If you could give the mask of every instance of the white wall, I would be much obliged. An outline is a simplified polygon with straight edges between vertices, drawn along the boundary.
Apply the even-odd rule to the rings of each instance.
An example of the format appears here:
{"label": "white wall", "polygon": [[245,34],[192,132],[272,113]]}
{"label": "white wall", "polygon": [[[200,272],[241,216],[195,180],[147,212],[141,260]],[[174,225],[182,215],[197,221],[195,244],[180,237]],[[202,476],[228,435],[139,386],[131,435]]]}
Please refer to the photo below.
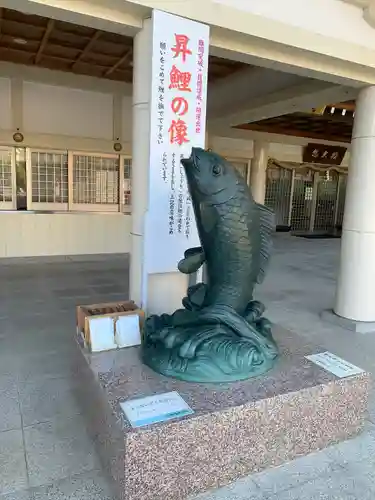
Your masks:
{"label": "white wall", "polygon": [[75,149],[94,152],[113,153],[113,143],[119,141],[123,144],[123,153],[130,154],[131,100],[131,84],[108,81],[95,78],[0,62],[0,145],[11,145],[14,132],[18,129],[24,134],[24,146],[35,147],[49,147],[55,149]]}
{"label": "white wall", "polygon": [[0,213],[0,258],[9,257],[43,256],[62,255],[98,254],[130,252],[130,240],[129,236],[131,223],[130,217],[119,214],[36,214],[18,212],[10,213]]}
{"label": "white wall", "polygon": [[25,133],[48,133],[56,135],[74,136],[78,137],[82,136],[109,141],[113,139],[113,98],[112,94],[71,88],[61,87],[26,81],[23,85],[23,129]]}
{"label": "white wall", "polygon": [[[109,153],[113,153],[113,142],[119,140],[123,143],[123,153],[130,154],[131,100],[131,86],[124,84],[52,71],[0,63],[0,145],[14,146],[12,137],[18,128],[24,135],[24,146],[29,147]],[[35,214],[18,212],[12,213],[0,211],[0,258],[30,256],[91,254],[130,252],[130,216],[121,214],[93,214],[87,213]]]}
{"label": "white wall", "polygon": [[10,84],[10,80],[5,78],[0,78],[0,111],[1,109],[0,116],[0,129],[10,129],[12,125],[12,114]]}

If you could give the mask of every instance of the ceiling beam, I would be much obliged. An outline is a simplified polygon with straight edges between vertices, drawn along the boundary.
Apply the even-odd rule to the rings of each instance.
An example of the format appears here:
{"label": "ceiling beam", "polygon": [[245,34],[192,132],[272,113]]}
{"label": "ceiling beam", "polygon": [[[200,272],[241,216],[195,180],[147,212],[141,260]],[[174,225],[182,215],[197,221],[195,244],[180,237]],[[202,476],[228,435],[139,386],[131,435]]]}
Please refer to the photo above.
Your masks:
{"label": "ceiling beam", "polygon": [[[249,103],[253,104],[253,102],[259,103],[259,100],[266,95],[270,95],[280,90],[309,80],[294,75],[257,67],[250,66],[246,66],[243,70],[237,71],[213,84],[209,87],[208,98],[207,112],[209,120],[220,120],[231,114],[241,111]],[[244,120],[233,124],[243,123],[249,120]]]}
{"label": "ceiling beam", "polygon": [[[224,138],[239,141],[245,141],[249,144],[253,140],[278,144],[289,145],[297,145],[302,146],[307,144],[312,141],[307,138],[285,135],[281,135],[273,133],[225,127],[215,128],[217,127],[208,128],[208,133],[210,137],[210,143],[212,137],[216,138],[220,141]],[[333,144],[345,146],[350,149],[351,145],[347,143],[343,143],[335,141],[333,142],[326,140],[318,139],[314,139],[314,142],[324,144]],[[240,142],[237,147],[241,147]],[[286,147],[285,151],[287,151]]]}
{"label": "ceiling beam", "polygon": [[[374,50],[353,42],[336,39],[332,35],[323,36],[315,31],[302,30],[299,26],[286,24],[267,17],[260,16],[249,11],[241,10],[211,1],[200,2],[196,0],[175,1],[157,0],[79,0],[74,1],[48,0],[1,0],[1,6],[26,13],[45,16],[106,31],[133,36],[142,28],[143,22],[157,6],[162,10],[211,25],[210,42],[210,54],[256,65],[282,69],[303,75],[308,75],[324,81],[329,81],[343,85],[354,85],[359,87],[375,84]],[[326,46],[330,48],[327,55]]]}
{"label": "ceiling beam", "polygon": [[54,19],[49,19],[48,23],[41,42],[37,53],[35,57],[35,62],[36,66],[40,62],[43,52],[44,49],[48,41],[48,39],[54,27],[55,23]]}
{"label": "ceiling beam", "polygon": [[117,70],[120,65],[130,60],[130,59],[132,55],[132,48],[129,48],[123,55],[114,65],[105,72],[104,77],[106,77],[113,73],[116,69]]}
{"label": "ceiling beam", "polygon": [[99,77],[64,71],[49,68],[45,69],[40,66],[30,65],[25,65],[21,66],[18,64],[7,62],[0,60],[0,78],[8,78],[23,79],[26,81],[40,82],[48,85],[72,88],[78,88],[84,90],[95,91],[107,93],[114,93],[127,96],[131,99],[132,93],[132,84],[122,80],[118,81],[110,79],[104,79]]}
{"label": "ceiling beam", "polygon": [[[21,49],[17,48],[0,47],[0,59],[4,58],[4,54],[14,54],[16,56],[23,56],[27,55],[32,56],[30,53]],[[72,62],[69,58],[61,56],[51,55],[46,55],[45,58],[48,59],[59,61],[62,63],[68,64]],[[130,77],[132,73],[132,68],[126,68],[119,70],[124,74],[129,74]],[[95,68],[97,68],[102,71],[108,70],[108,66],[104,66],[100,64],[95,64]],[[86,62],[81,62],[81,65],[91,68],[93,64]],[[18,59],[16,63],[25,64],[24,60],[20,61]],[[65,68],[63,69],[60,68],[60,70],[68,73],[73,70],[67,71]],[[5,60],[9,62],[14,62],[14,56],[12,55],[12,61],[8,61],[8,59]],[[50,69],[49,67],[44,65],[45,68]],[[80,72],[73,71],[78,74]],[[58,70],[58,67],[53,69]],[[43,66],[37,66],[40,68]],[[90,77],[90,74],[86,75]],[[100,78],[97,75],[96,78]]]}
{"label": "ceiling beam", "polygon": [[[71,61],[72,65],[76,60],[76,53],[82,49],[76,48],[72,45],[70,48],[65,45],[61,44],[57,41],[53,41],[49,40],[48,42],[48,46],[61,50],[69,50],[74,51],[74,57],[66,57]],[[117,57],[108,53],[104,53],[96,50],[95,55],[100,57],[100,59],[106,59],[111,60],[109,64],[113,64],[113,59]],[[2,37],[3,39],[3,49],[12,44],[14,37],[10,35],[3,33]],[[31,52],[25,49],[21,49],[24,53],[32,54]],[[6,20],[7,25],[9,20]],[[113,42],[108,42],[109,44]],[[108,68],[108,65],[105,66]],[[118,43],[117,46],[118,48]],[[107,40],[106,43],[107,44]]]}
{"label": "ceiling beam", "polygon": [[318,133],[311,131],[303,131],[287,127],[282,127],[271,125],[265,125],[255,124],[250,124],[236,127],[243,130],[248,130],[267,133],[272,134],[284,135],[289,136],[306,138],[311,139],[318,139],[333,142],[350,143],[352,139],[348,139],[342,136],[332,134],[328,132],[322,133]]}
{"label": "ceiling beam", "polygon": [[310,112],[314,108],[333,102],[347,101],[357,97],[358,89],[336,85],[318,80],[303,78],[293,75],[288,75],[281,72],[259,68],[241,71],[212,85],[209,90],[208,99],[208,121],[211,125],[220,126],[233,126],[297,112]]}
{"label": "ceiling beam", "polygon": [[97,30],[81,52],[72,65],[72,70],[74,70],[77,64],[88,54],[95,43],[98,40],[102,33],[100,30]]}
{"label": "ceiling beam", "polygon": [[295,114],[298,115],[302,117],[308,117],[312,116],[313,118],[318,117],[320,121],[324,121],[327,123],[340,123],[349,125],[353,125],[354,121],[354,119],[353,115],[344,114],[346,115],[338,114],[333,114],[329,113],[323,114],[305,113],[301,113],[299,112]]}
{"label": "ceiling beam", "polygon": [[333,108],[332,107],[343,110],[355,112],[355,101],[353,102],[345,102],[332,104],[328,104],[327,107]]}

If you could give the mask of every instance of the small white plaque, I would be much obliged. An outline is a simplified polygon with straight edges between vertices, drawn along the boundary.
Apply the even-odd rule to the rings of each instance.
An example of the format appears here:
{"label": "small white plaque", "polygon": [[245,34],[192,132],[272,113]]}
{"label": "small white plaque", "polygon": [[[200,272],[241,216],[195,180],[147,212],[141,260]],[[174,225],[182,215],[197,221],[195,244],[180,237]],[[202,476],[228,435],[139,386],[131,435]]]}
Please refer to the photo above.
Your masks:
{"label": "small white plaque", "polygon": [[305,356],[307,359],[335,375],[340,378],[348,377],[364,373],[364,370],[327,351],[321,353]]}
{"label": "small white plaque", "polygon": [[140,427],[185,416],[194,413],[193,411],[180,395],[176,391],[165,393],[119,403],[132,427]]}

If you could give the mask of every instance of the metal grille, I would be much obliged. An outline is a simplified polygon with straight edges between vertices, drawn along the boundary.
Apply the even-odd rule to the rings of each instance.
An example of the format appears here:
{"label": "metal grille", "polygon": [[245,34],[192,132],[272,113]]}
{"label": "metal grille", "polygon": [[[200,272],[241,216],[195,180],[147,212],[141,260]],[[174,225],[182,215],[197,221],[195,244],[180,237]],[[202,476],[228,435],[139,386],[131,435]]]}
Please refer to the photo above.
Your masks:
{"label": "metal grille", "polygon": [[275,166],[267,168],[266,192],[265,195],[265,205],[271,209],[272,209],[275,214],[275,219],[276,225],[288,225],[290,202],[292,183],[292,171],[290,170]]}
{"label": "metal grille", "polygon": [[76,204],[101,204],[114,205],[119,204],[119,157],[96,156],[73,154],[73,202]]}
{"label": "metal grille", "polygon": [[32,203],[68,203],[68,153],[44,152],[34,152],[31,153],[31,181]]}
{"label": "metal grille", "polygon": [[12,149],[0,149],[0,203],[5,202],[13,202],[12,185]]}
{"label": "metal grille", "polygon": [[337,206],[336,227],[342,227],[343,222],[345,202],[347,182],[347,175],[343,174],[339,176],[338,189]]}
{"label": "metal grille", "polygon": [[291,217],[291,230],[309,230],[313,199],[313,175],[311,171],[312,170],[304,169],[297,170],[295,175],[293,195]]}
{"label": "metal grille", "polygon": [[124,166],[124,205],[126,206],[130,206],[131,204],[131,188],[132,166],[132,160],[129,158],[123,158]]}
{"label": "metal grille", "polygon": [[333,171],[328,171],[325,173],[320,173],[318,181],[316,207],[314,225],[314,230],[329,230],[334,228],[335,222],[335,214],[338,183],[338,174]]}

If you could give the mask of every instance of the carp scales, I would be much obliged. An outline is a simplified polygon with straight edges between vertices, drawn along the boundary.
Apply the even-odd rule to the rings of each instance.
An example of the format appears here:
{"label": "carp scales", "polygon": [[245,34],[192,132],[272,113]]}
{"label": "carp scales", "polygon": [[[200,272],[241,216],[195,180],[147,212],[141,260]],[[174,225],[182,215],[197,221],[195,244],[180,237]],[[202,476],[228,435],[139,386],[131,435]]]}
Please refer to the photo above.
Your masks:
{"label": "carp scales", "polygon": [[274,230],[274,217],[271,210],[254,202],[251,192],[245,181],[238,171],[223,158],[216,154],[202,149],[193,148],[190,158],[181,160],[185,170],[196,219],[201,246],[187,251],[184,259],[177,265],[180,271],[187,274],[195,273],[202,265],[206,264],[208,283],[207,293],[204,299],[204,305],[226,305],[234,308],[239,314],[243,314],[252,298],[254,285],[262,281],[269,258],[272,245],[272,234]]}

